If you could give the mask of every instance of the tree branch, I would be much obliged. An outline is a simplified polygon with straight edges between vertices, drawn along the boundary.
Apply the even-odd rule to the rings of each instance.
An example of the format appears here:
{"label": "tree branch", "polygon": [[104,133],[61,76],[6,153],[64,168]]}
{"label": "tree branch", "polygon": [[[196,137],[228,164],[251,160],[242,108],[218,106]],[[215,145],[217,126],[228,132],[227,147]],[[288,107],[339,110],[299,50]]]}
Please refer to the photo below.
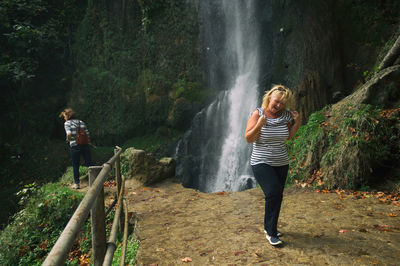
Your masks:
{"label": "tree branch", "polygon": [[388,67],[392,66],[396,60],[400,55],[400,34],[399,36],[395,42],[392,47],[386,55],[382,61],[378,68],[378,72],[379,71]]}

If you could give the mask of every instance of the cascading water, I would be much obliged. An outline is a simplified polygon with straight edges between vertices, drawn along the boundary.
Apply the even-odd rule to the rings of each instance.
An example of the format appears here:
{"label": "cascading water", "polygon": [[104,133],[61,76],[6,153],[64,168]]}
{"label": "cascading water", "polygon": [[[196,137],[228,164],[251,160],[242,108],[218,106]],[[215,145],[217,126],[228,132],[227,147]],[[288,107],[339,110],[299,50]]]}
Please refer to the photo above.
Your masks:
{"label": "cascading water", "polygon": [[185,186],[194,187],[206,192],[213,192],[227,190],[236,191],[254,187],[255,181],[251,174],[249,162],[250,152],[250,145],[244,140],[244,133],[248,116],[258,103],[258,87],[259,69],[258,56],[259,34],[255,16],[255,0],[224,0],[220,1],[212,0],[198,0],[197,5],[202,25],[203,44],[205,48],[209,87],[223,89],[218,98],[206,109],[197,114],[193,120],[191,128],[178,145],[176,154],[177,166],[177,174]]}

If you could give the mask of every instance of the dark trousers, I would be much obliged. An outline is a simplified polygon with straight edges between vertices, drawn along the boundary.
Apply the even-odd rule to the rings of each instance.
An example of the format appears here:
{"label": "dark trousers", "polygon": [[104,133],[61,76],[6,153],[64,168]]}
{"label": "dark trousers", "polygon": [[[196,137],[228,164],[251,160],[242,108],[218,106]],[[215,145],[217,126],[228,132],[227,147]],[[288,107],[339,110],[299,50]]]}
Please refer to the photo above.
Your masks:
{"label": "dark trousers", "polygon": [[75,185],[80,183],[79,176],[79,171],[81,156],[83,157],[86,166],[91,166],[91,157],[90,146],[88,145],[80,145],[82,146],[76,145],[78,146],[74,146],[70,147],[70,151],[71,155],[73,170],[74,177],[74,181]]}
{"label": "dark trousers", "polygon": [[277,227],[283,195],[283,192],[288,171],[288,165],[274,167],[263,163],[252,166],[253,173],[258,183],[261,187],[264,193],[265,197],[265,209],[264,224],[264,228],[270,236],[277,236]]}

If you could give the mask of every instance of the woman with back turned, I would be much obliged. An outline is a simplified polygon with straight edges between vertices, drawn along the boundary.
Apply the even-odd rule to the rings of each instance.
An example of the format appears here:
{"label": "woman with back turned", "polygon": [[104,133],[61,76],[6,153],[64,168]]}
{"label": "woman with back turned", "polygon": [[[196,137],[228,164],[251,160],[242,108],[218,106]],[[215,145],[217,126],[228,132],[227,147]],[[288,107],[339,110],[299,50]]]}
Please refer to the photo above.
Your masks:
{"label": "woman with back turned", "polygon": [[79,127],[85,131],[88,137],[89,136],[89,132],[84,122],[76,118],[76,114],[71,108],[67,108],[60,113],[60,117],[63,117],[65,121],[64,126],[66,134],[66,141],[69,142],[70,148],[70,152],[72,161],[74,180],[74,184],[72,188],[76,189],[80,189],[79,169],[80,165],[80,159],[82,155],[86,166],[91,166],[91,155],[90,148],[89,144],[77,145],[76,140],[77,128]]}
{"label": "woman with back turned", "polygon": [[263,98],[262,107],[255,110],[251,115],[247,123],[245,134],[246,141],[253,144],[253,148],[250,162],[255,177],[264,192],[265,202],[264,231],[268,240],[271,245],[279,245],[283,242],[278,238],[283,235],[277,229],[278,220],[283,196],[283,192],[289,166],[288,154],[286,147],[286,141],[294,136],[300,125],[300,118],[298,112],[286,110],[286,106],[292,95],[289,89],[282,85],[275,85],[272,89],[266,92]]}

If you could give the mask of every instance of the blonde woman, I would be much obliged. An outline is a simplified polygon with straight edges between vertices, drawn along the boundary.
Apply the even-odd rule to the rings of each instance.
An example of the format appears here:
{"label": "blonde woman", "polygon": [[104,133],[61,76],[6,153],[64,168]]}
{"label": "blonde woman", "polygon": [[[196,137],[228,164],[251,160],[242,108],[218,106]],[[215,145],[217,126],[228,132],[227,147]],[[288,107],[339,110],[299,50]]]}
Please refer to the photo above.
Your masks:
{"label": "blonde woman", "polygon": [[285,108],[292,95],[291,91],[283,85],[276,85],[264,95],[261,108],[257,108],[251,115],[247,123],[245,134],[246,141],[253,144],[253,148],[250,161],[255,178],[263,190],[265,197],[264,231],[268,240],[271,245],[279,245],[283,242],[278,238],[283,235],[277,229],[277,225],[283,196],[283,192],[289,166],[288,155],[285,142],[294,136],[300,125],[300,119],[298,111],[290,111]]}
{"label": "blonde woman", "polygon": [[66,140],[70,146],[70,152],[72,161],[74,180],[74,185],[71,187],[78,190],[80,187],[79,171],[81,156],[83,157],[86,166],[91,166],[91,156],[90,147],[88,144],[82,145],[77,145],[75,140],[76,132],[79,125],[86,133],[89,137],[89,132],[86,125],[83,121],[76,118],[76,114],[74,110],[70,108],[66,108],[61,112],[59,116],[64,118],[65,121],[64,126],[66,134]]}

